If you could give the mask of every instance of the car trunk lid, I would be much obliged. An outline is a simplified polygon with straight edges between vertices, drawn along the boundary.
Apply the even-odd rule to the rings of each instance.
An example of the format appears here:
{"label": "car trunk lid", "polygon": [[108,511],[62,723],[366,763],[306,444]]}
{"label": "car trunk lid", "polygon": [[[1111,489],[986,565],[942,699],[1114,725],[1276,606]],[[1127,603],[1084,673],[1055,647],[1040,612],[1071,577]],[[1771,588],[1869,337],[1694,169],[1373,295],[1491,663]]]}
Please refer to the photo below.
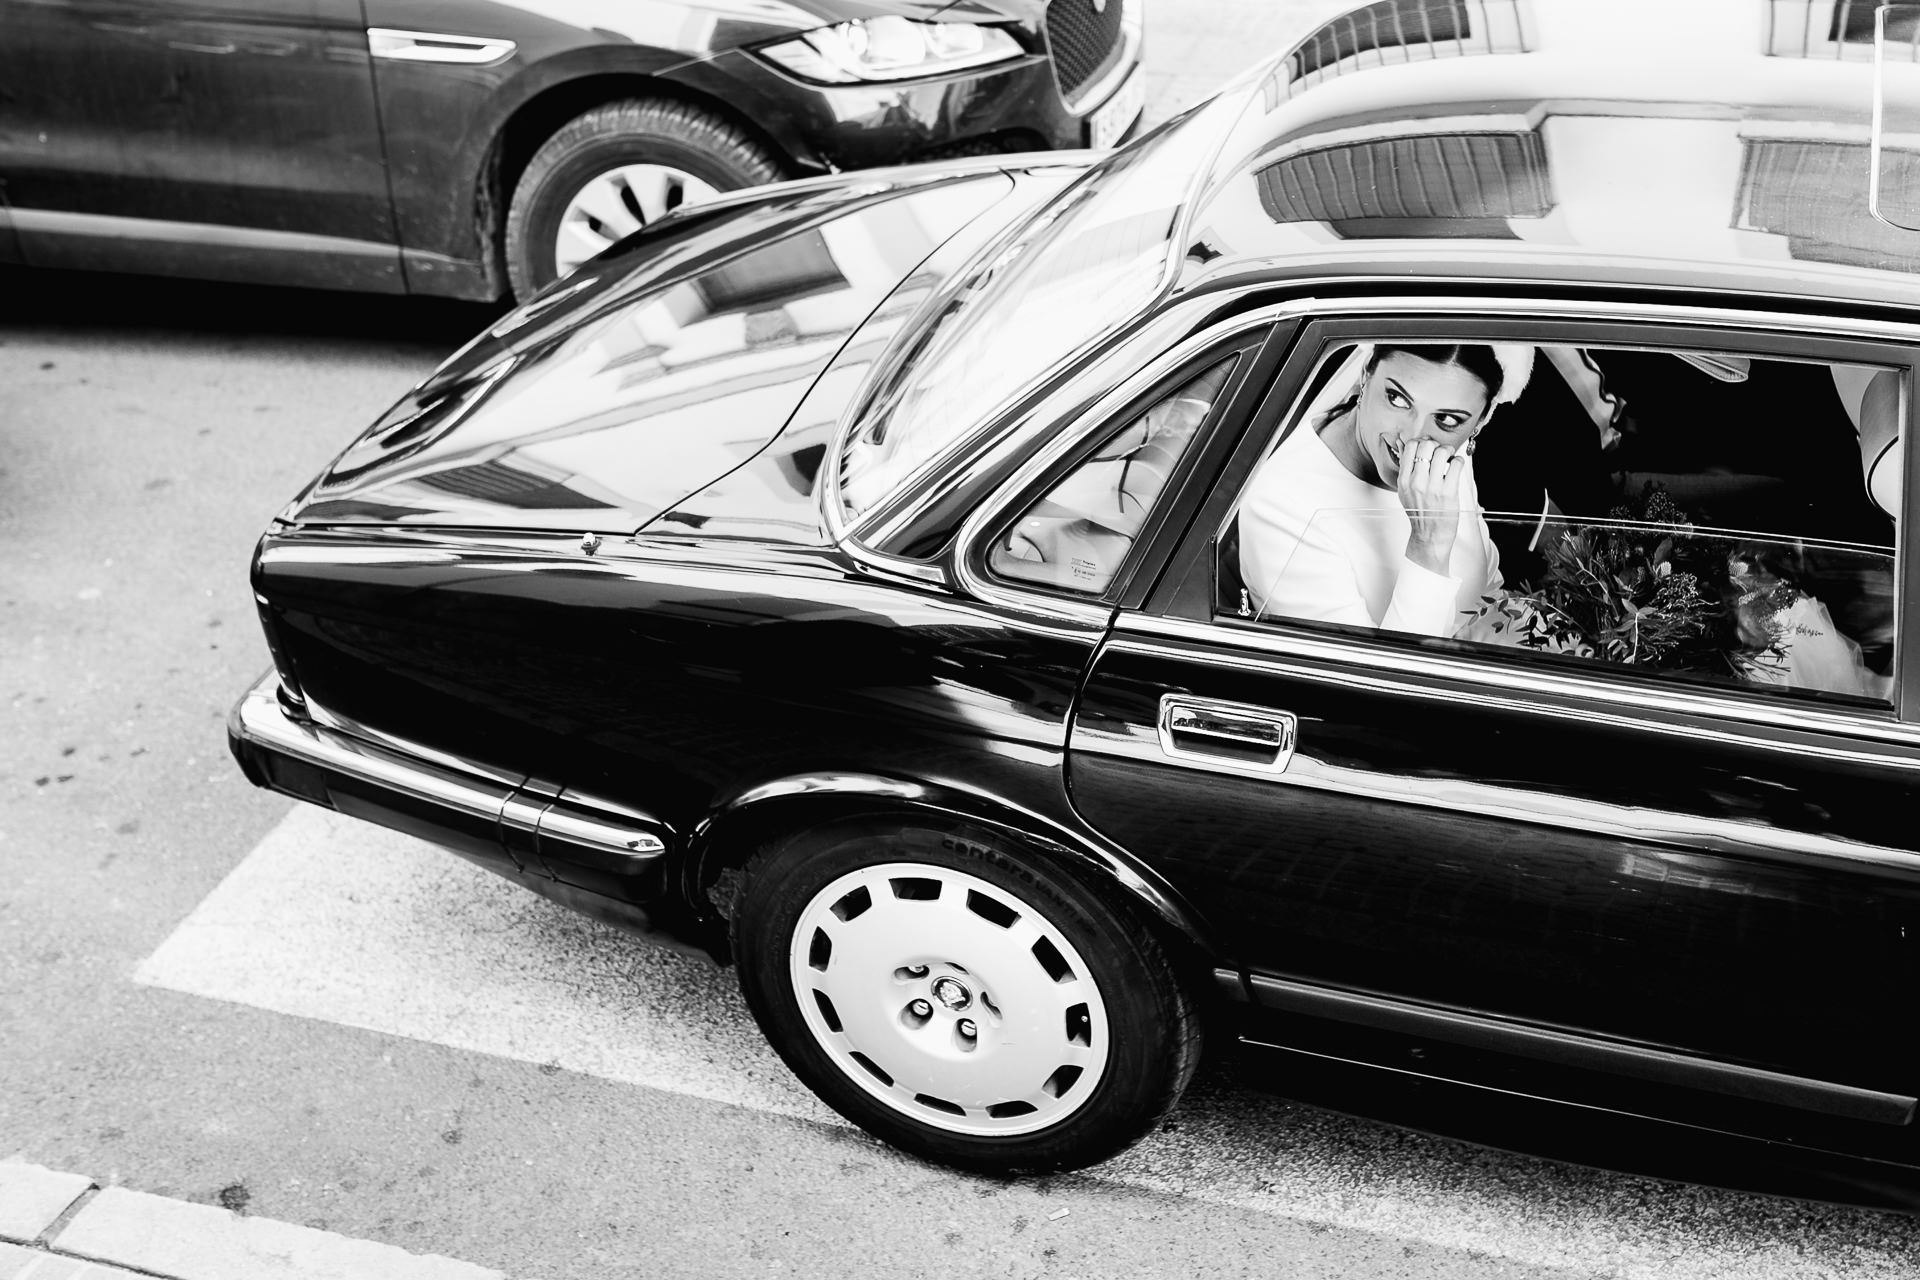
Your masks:
{"label": "car trunk lid", "polygon": [[1005,200],[1015,182],[995,165],[972,164],[791,185],[637,238],[563,281],[471,342],[343,452],[282,518],[300,524],[384,524],[629,533],[752,457],[778,436],[821,372],[874,311],[953,234]]}

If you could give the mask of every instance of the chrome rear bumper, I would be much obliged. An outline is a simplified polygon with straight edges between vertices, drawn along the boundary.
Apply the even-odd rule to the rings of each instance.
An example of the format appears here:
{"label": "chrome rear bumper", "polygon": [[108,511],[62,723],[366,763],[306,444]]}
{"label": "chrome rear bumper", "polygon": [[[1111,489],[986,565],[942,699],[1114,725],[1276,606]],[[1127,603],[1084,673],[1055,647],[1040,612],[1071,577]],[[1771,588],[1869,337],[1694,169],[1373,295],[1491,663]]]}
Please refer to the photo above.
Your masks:
{"label": "chrome rear bumper", "polygon": [[257,785],[438,843],[526,883],[543,878],[628,903],[644,902],[664,892],[663,867],[675,836],[666,824],[643,811],[338,721],[317,708],[294,709],[281,699],[278,675],[270,670],[235,704],[228,722],[229,747],[249,779]]}

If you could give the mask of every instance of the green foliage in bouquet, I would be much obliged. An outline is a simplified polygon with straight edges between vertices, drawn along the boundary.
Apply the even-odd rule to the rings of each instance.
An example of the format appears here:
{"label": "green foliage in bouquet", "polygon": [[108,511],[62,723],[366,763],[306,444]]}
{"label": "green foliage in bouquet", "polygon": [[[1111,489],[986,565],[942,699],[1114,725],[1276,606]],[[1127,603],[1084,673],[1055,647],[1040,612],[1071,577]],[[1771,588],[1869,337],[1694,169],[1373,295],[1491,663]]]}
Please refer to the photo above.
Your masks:
{"label": "green foliage in bouquet", "polygon": [[1516,591],[1486,603],[1500,618],[1491,629],[1523,647],[1602,658],[1611,662],[1721,675],[1741,673],[1755,662],[1779,657],[1779,636],[1768,630],[1753,644],[1753,619],[1771,619],[1795,598],[1795,588],[1783,577],[1757,571],[1750,557],[1734,553],[1725,539],[1699,533],[1663,487],[1654,483],[1642,494],[1638,510],[1624,503],[1610,511],[1607,524],[1563,526],[1541,546],[1546,568],[1531,591]]}

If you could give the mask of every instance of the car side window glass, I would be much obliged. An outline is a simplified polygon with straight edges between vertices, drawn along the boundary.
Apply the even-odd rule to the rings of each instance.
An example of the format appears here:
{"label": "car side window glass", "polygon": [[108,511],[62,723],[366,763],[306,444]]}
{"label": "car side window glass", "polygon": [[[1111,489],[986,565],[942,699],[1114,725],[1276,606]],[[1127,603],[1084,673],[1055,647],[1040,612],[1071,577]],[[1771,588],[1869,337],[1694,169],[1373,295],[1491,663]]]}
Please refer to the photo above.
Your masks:
{"label": "car side window glass", "polygon": [[1057,483],[993,543],[986,558],[991,572],[1006,578],[1096,595],[1107,590],[1178,462],[1226,384],[1237,357],[1227,357],[1129,420]]}
{"label": "car side window glass", "polygon": [[1428,341],[1345,345],[1327,353],[1217,539],[1216,614],[1230,618],[1449,640],[1498,660],[1626,667],[1671,678],[1889,704],[1892,698],[1902,375],[1894,368],[1714,352]]}

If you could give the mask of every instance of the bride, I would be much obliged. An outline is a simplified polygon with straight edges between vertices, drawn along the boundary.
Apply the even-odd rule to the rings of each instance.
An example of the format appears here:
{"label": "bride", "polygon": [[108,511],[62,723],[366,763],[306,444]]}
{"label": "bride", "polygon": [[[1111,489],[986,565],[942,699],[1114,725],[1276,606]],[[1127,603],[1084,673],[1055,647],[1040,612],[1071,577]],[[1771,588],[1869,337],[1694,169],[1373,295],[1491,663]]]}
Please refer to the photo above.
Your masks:
{"label": "bride", "polygon": [[1331,384],[1349,389],[1336,403],[1300,424],[1258,468],[1239,516],[1240,570],[1258,615],[1340,623],[1432,636],[1451,636],[1502,587],[1497,554],[1480,507],[1472,470],[1473,442],[1496,407],[1518,397],[1532,369],[1532,346],[1400,343],[1356,348]]}

